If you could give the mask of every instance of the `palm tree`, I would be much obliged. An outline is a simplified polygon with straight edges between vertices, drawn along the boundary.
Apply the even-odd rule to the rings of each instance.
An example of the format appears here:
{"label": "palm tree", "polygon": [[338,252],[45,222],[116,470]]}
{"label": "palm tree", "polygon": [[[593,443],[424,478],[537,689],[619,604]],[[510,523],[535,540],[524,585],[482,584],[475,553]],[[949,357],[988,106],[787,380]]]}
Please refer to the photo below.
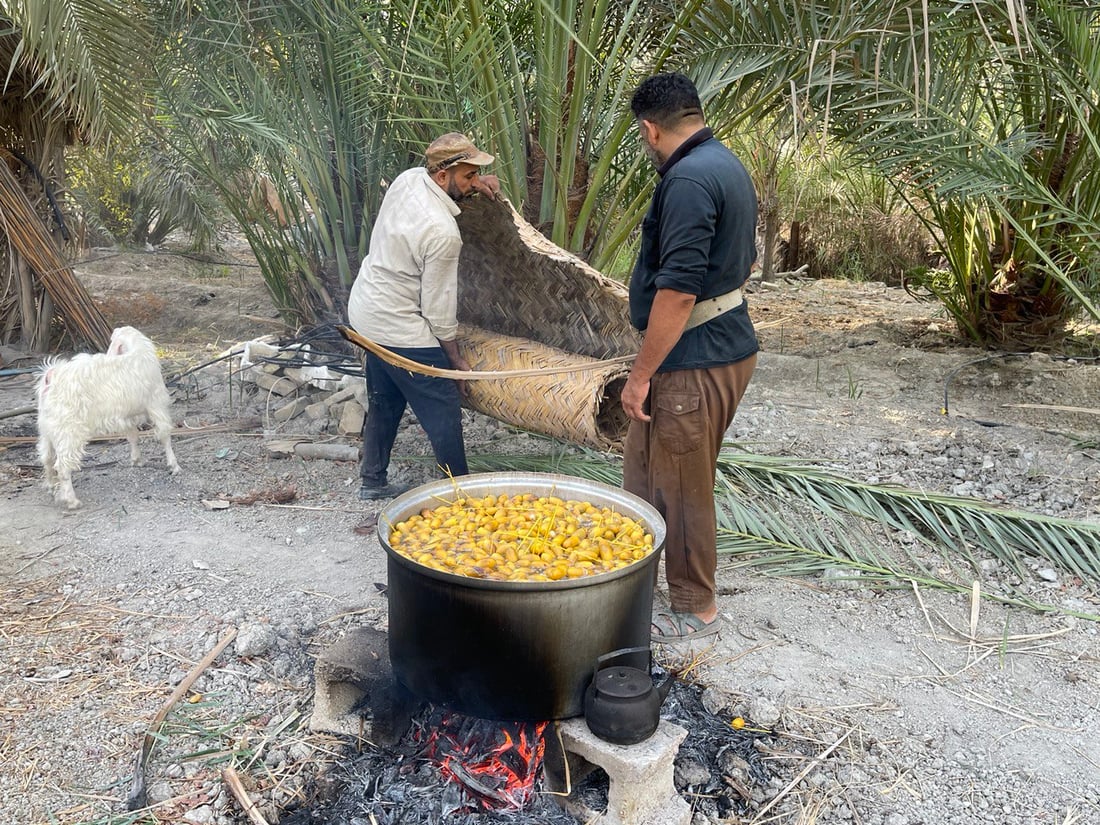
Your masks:
{"label": "palm tree", "polygon": [[[137,103],[134,54],[145,54],[141,16],[130,18],[131,5],[103,0],[0,0],[0,63],[7,67],[0,93],[0,135],[9,151],[4,164],[17,162],[18,176],[5,164],[4,213],[26,217],[35,210],[43,215],[42,228],[25,219],[0,227],[7,240],[19,284],[16,295],[0,294],[0,306],[5,310],[4,341],[18,333],[26,346],[37,351],[47,349],[55,301],[73,337],[104,347],[110,334],[105,322],[62,261],[56,245],[71,240],[57,200],[65,185],[65,147],[77,140],[94,140],[133,121]],[[52,241],[43,228],[50,222]]]}
{"label": "palm tree", "polygon": [[[243,223],[281,308],[297,320],[309,320],[338,306],[366,249],[370,220],[381,199],[384,182],[419,160],[423,147],[439,132],[456,129],[470,133],[499,159],[494,169],[517,205],[558,244],[600,259],[624,240],[616,212],[626,202],[632,218],[644,202],[637,174],[641,156],[620,149],[628,125],[626,100],[646,53],[668,47],[672,34],[651,35],[649,5],[642,2],[489,4],[476,0],[390,1],[343,0],[290,4],[273,0],[245,5],[228,0],[214,0],[201,8],[165,4],[162,37],[168,45],[160,72],[163,106],[173,126],[168,133],[178,150],[221,187],[228,206]],[[293,242],[269,226],[247,220],[245,203],[232,184],[250,167],[272,177],[285,203],[312,215]],[[695,0],[672,21],[673,30],[701,4]],[[227,68],[215,74],[205,69],[215,63]]]}
{"label": "palm tree", "polygon": [[915,0],[892,3],[751,3],[744,0],[708,0],[679,35],[672,58],[690,66],[720,132],[728,138],[751,124],[779,124],[774,143],[812,141],[826,154],[830,143],[844,142],[844,156],[889,180],[938,240],[949,267],[911,280],[945,305],[966,337],[988,343],[1046,340],[1080,311],[1100,319],[1096,302],[1100,209],[1100,108],[1097,104],[1100,50],[1095,37],[1100,10],[1064,0],[1037,0],[1023,4],[1004,0],[978,0],[939,11]]}
{"label": "palm tree", "polygon": [[1100,114],[1097,104],[1100,51],[1095,38],[1100,10],[1058,0],[1022,4],[990,0],[955,7],[950,15],[926,16],[920,4],[895,4],[892,16],[860,34],[836,60],[844,69],[814,95],[817,118],[858,149],[858,157],[892,179],[938,238],[950,269],[916,280],[949,309],[963,334],[977,342],[1045,342],[1081,310],[1098,319],[1096,266],[1100,258]]}

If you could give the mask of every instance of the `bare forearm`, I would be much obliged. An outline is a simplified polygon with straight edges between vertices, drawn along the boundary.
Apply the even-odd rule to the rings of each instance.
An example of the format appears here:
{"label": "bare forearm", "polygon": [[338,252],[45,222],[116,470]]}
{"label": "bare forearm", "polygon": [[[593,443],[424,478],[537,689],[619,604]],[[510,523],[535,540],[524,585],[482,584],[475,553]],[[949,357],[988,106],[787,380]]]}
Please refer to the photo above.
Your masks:
{"label": "bare forearm", "polygon": [[461,355],[457,344],[457,340],[452,339],[448,341],[439,340],[440,345],[444,352],[447,356],[453,368],[458,369],[464,369],[458,363],[466,363]]}
{"label": "bare forearm", "polygon": [[649,421],[650,417],[645,411],[645,403],[649,393],[650,380],[679,340],[695,302],[695,296],[670,290],[658,290],[652,306],[641,350],[635,360],[621,395],[621,399],[624,411],[629,418],[640,421]]}
{"label": "bare forearm", "polygon": [[649,317],[649,322],[639,354],[635,360],[631,372],[631,378],[642,381],[649,381],[679,340],[695,302],[695,296],[670,290],[658,290]]}

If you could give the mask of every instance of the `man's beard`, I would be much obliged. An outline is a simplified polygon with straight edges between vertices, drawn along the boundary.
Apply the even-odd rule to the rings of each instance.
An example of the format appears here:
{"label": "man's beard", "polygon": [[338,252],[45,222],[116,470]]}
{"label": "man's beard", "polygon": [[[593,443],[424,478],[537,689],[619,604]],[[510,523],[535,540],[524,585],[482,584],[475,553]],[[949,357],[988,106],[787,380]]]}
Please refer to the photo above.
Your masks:
{"label": "man's beard", "polygon": [[664,158],[662,158],[655,147],[651,146],[648,142],[643,140],[643,149],[645,154],[655,168],[660,169],[664,162]]}
{"label": "man's beard", "polygon": [[454,177],[448,178],[446,190],[448,195],[457,203],[469,198],[473,195],[473,191],[466,193],[462,193],[455,182]]}

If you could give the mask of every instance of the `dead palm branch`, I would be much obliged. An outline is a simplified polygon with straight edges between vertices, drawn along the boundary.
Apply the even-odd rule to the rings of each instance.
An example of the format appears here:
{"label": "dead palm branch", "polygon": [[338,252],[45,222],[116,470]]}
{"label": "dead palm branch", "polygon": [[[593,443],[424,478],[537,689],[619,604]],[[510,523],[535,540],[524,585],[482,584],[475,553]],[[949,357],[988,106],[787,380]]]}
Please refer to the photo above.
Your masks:
{"label": "dead palm branch", "polygon": [[[718,551],[740,565],[778,576],[840,575],[876,589],[920,585],[970,594],[974,581],[982,581],[982,597],[1043,612],[1060,613],[1100,621],[1100,615],[1036,599],[1027,585],[1035,579],[1027,564],[1040,560],[1093,587],[1100,582],[1100,525],[1000,508],[975,499],[855,481],[807,460],[744,454],[728,443],[719,460],[715,494],[719,517]],[[571,450],[535,456],[476,456],[470,462],[476,469],[556,472],[621,485],[620,459],[588,450]],[[991,567],[1001,572],[994,578],[985,571]]]}
{"label": "dead palm branch", "polygon": [[[55,307],[68,332],[74,340],[87,342],[101,349],[106,349],[111,333],[109,326],[84,288],[76,278],[21,187],[9,169],[4,152],[0,152],[0,235],[4,235],[16,254],[14,268],[17,274],[18,312],[25,334],[31,325],[36,331],[29,341],[36,349],[45,349],[49,342],[50,313],[38,310],[42,305]],[[41,283],[48,300],[36,294],[34,279]]]}

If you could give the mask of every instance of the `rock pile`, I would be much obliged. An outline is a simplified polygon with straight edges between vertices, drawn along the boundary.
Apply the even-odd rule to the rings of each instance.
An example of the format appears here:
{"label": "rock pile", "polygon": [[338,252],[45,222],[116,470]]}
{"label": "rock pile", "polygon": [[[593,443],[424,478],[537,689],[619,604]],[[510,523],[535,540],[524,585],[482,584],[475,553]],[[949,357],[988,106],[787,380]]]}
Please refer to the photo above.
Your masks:
{"label": "rock pile", "polygon": [[[316,351],[308,342],[278,346],[270,336],[246,342],[235,350],[240,350],[239,374],[247,392],[249,387],[266,398],[264,405],[264,430],[288,434],[288,440],[268,440],[267,449],[274,453],[292,451],[301,455],[302,441],[318,436],[359,438],[368,401],[361,366],[354,359]],[[335,442],[316,444],[311,447],[326,447],[327,455],[306,455],[302,457],[356,458],[358,445]]]}

